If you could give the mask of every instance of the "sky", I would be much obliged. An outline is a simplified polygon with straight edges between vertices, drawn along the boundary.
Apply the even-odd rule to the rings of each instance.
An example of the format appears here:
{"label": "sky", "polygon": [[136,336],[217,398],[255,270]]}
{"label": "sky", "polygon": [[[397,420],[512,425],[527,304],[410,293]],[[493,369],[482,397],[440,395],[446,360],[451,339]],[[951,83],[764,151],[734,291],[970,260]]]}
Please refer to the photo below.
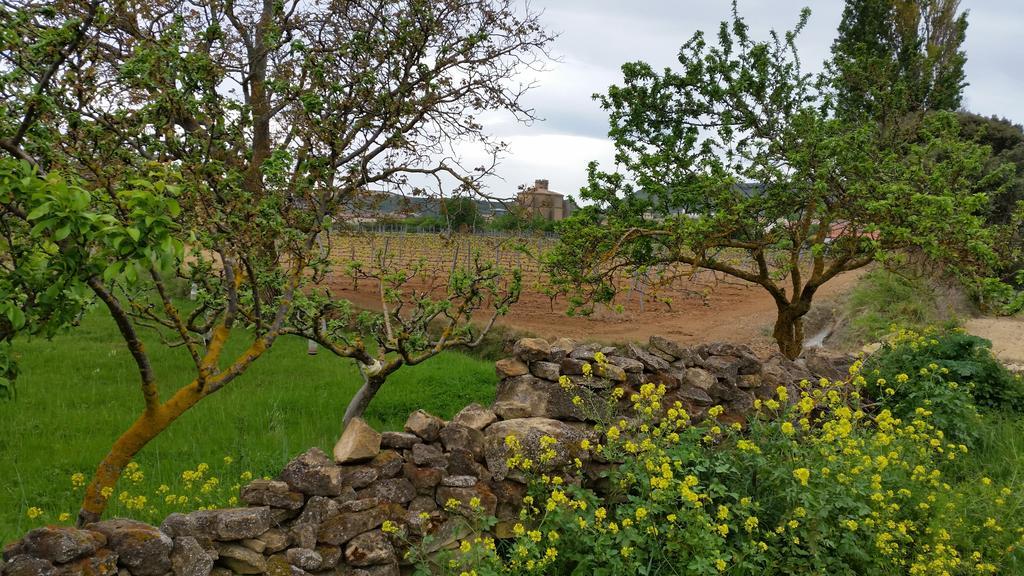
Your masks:
{"label": "sky", "polygon": [[[614,149],[607,137],[607,117],[591,96],[622,79],[619,69],[624,62],[643,60],[659,69],[674,64],[679,47],[698,29],[714,34],[720,21],[730,18],[730,0],[529,0],[533,9],[543,11],[542,22],[559,35],[550,48],[557,61],[550,63],[547,71],[534,75],[538,86],[527,94],[525,102],[544,120],[526,126],[498,114],[483,119],[490,132],[508,144],[508,151],[488,184],[488,194],[511,198],[521,185],[530,184],[536,179],[548,179],[552,190],[575,196],[586,181],[586,165],[594,159],[611,168]],[[962,0],[961,8],[969,11],[965,48],[968,56],[964,107],[976,113],[1006,117],[1018,123],[1024,122],[1024,42],[1020,41],[1024,25],[1024,0]],[[845,6],[843,0],[739,0],[740,12],[750,26],[754,39],[766,38],[769,30],[791,30],[804,6],[811,8],[811,17],[797,44],[806,71],[818,71],[827,57]],[[470,149],[463,153],[471,166],[474,154]]]}

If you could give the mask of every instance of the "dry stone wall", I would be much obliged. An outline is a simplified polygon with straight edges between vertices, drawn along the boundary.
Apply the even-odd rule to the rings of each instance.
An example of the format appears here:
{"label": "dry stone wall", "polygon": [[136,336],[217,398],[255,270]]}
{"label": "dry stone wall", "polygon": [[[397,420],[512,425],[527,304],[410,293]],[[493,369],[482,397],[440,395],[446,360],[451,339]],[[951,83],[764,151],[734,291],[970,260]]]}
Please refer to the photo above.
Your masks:
{"label": "dry stone wall", "polygon": [[[400,543],[381,529],[386,520],[402,526],[413,540],[431,534],[428,552],[455,546],[467,534],[459,515],[468,513],[471,503],[499,519],[494,534],[506,537],[526,490],[525,478],[507,468],[506,436],[516,436],[525,454],[537,462],[542,436],[557,438],[556,458],[546,460],[543,469],[565,469],[577,459],[584,463],[583,477],[607,465],[581,448],[581,440],[593,437],[593,412],[584,407],[605,405],[615,387],[624,389],[624,402],[645,383],[665,384],[668,402],[680,401],[697,419],[713,404],[727,409],[720,419],[741,422],[757,398],[768,398],[780,385],[793,389],[800,380],[843,376],[851,359],[812,352],[795,363],[777,355],[761,360],[745,346],[723,343],[686,347],[655,336],[647,346],[610,347],[561,339],[552,343],[531,337],[517,341],[510,357],[495,364],[500,380],[494,405],[489,408],[472,403],[447,422],[423,411],[412,412],[402,432],[379,433],[357,418],[346,429],[330,455],[314,447],[289,462],[275,480],[255,480],[240,491],[247,507],[172,514],[158,527],[127,519],[104,520],[81,529],[58,526],[40,527],[4,548],[0,576],[228,576],[235,574],[365,576],[390,576],[409,572]],[[594,373],[595,355],[600,352],[608,360]],[[558,382],[564,376],[575,385],[568,390]],[[573,401],[574,396],[586,396],[586,402]]]}

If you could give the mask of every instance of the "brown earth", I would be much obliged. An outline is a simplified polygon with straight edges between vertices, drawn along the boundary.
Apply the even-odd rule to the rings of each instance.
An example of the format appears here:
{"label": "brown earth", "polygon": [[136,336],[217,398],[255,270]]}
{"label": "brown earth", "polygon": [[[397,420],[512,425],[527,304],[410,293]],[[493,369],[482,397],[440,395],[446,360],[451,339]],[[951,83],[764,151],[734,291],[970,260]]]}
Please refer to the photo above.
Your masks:
{"label": "brown earth", "polygon": [[[775,303],[763,288],[745,283],[719,283],[703,298],[696,294],[708,287],[694,282],[693,286],[677,285],[672,294],[672,307],[656,302],[646,301],[641,312],[638,297],[628,300],[621,298],[628,309],[621,314],[605,307],[588,317],[568,317],[564,300],[552,303],[547,296],[525,288],[521,299],[498,324],[546,338],[565,336],[580,340],[608,342],[647,341],[651,335],[661,335],[685,344],[715,341],[724,341],[749,344],[761,355],[776,349],[770,334],[776,315]],[[379,309],[378,286],[367,282],[361,283],[358,290],[354,290],[350,281],[338,279],[329,283],[336,296],[348,299],[361,307]],[[825,284],[818,292],[815,302],[820,306],[845,295],[852,287],[861,273],[857,271],[842,274]]]}
{"label": "brown earth", "polygon": [[1008,364],[1024,365],[1024,318],[997,318],[985,317],[983,318],[974,318],[967,321],[964,326],[969,333],[991,340],[993,344],[993,351],[998,358]]}

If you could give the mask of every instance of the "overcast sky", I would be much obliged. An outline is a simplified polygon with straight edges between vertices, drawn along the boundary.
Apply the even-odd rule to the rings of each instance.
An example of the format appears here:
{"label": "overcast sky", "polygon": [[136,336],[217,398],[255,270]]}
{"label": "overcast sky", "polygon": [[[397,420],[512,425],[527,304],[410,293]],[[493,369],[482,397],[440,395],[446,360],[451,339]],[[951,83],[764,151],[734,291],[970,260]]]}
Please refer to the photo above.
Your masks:
{"label": "overcast sky", "polygon": [[[512,196],[520,185],[541,177],[549,180],[551,189],[576,196],[585,182],[585,167],[591,159],[610,164],[613,149],[607,138],[607,118],[590,96],[621,80],[619,68],[623,62],[644,60],[659,68],[673,65],[679,46],[697,30],[716,31],[719,22],[730,17],[729,0],[529,0],[534,8],[543,10],[547,27],[560,34],[551,48],[560,61],[550,64],[550,70],[536,77],[539,85],[526,100],[544,120],[525,127],[502,118],[488,118],[489,129],[511,146],[489,185],[491,195]],[[965,91],[965,108],[980,114],[1004,116],[1020,124],[1024,119],[1024,40],[1024,0],[962,0],[962,8],[969,10],[966,45],[968,86]],[[788,31],[797,21],[801,7],[808,6],[813,10],[809,23],[797,43],[806,70],[820,70],[831,46],[844,4],[842,0],[739,0],[739,7],[756,39],[765,38],[769,30]],[[473,161],[472,152],[468,151],[466,160]]]}

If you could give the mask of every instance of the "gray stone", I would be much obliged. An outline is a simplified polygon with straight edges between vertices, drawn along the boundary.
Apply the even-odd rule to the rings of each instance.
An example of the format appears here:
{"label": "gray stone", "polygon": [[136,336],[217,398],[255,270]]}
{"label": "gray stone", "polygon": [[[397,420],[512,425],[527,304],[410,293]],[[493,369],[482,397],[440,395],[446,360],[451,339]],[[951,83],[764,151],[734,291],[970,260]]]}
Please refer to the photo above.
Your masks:
{"label": "gray stone", "polygon": [[300,509],[304,503],[304,497],[302,493],[297,491],[292,491],[290,487],[286,482],[262,479],[256,479],[241,489],[240,499],[250,505],[261,506],[267,506],[291,510]]}
{"label": "gray stone", "polygon": [[553,341],[550,347],[549,358],[551,361],[558,362],[569,355],[576,347],[576,343],[570,338],[561,337]]}
{"label": "gray stone", "polygon": [[[530,372],[536,377],[552,381],[557,381],[560,375],[560,367],[559,363],[544,361],[535,361],[530,364]],[[520,373],[515,376],[521,375]]]}
{"label": "gray stone", "polygon": [[274,554],[288,547],[290,543],[290,539],[285,531],[277,528],[272,528],[257,538],[266,544],[264,552],[268,554]]}
{"label": "gray stone", "polygon": [[107,539],[107,547],[117,554],[119,564],[129,569],[133,576],[161,576],[171,570],[170,554],[173,548],[173,542],[171,538],[154,527],[138,521],[117,518],[90,524],[87,528],[102,533]]}
{"label": "gray stone", "polygon": [[714,404],[714,400],[705,390],[695,387],[683,386],[676,391],[676,394],[680,397],[699,406],[709,406]]}
{"label": "gray stone", "polygon": [[442,430],[440,434],[440,439],[445,449],[449,451],[456,449],[462,449],[470,451],[475,455],[482,455],[484,439],[484,434],[479,430],[454,423],[451,423]]}
{"label": "gray stone", "polygon": [[280,479],[288,483],[293,489],[308,495],[337,496],[342,493],[341,469],[320,448],[312,448],[288,463],[280,474]]}
{"label": "gray stone", "polygon": [[576,346],[570,354],[571,358],[590,362],[594,361],[596,353],[601,350],[601,345],[593,343],[589,343]]}
{"label": "gray stone", "polygon": [[516,358],[506,358],[497,361],[495,364],[496,373],[499,378],[515,377],[529,373],[529,368],[526,363]]}
{"label": "gray stone", "polygon": [[85,557],[63,564],[56,565],[56,569],[55,576],[113,576],[118,574],[117,560],[118,556],[109,550],[105,549],[99,549],[95,554]]}
{"label": "gray stone", "polygon": [[607,358],[608,362],[621,368],[628,373],[639,373],[643,371],[644,367],[643,363],[637,360],[623,356],[608,356]]}
{"label": "gray stone", "polygon": [[[291,565],[284,554],[274,554],[266,560],[267,569],[266,576],[309,576],[309,573],[299,567]],[[229,573],[223,576],[231,576]]]}
{"label": "gray stone", "polygon": [[185,536],[174,539],[173,547],[170,557],[172,570],[176,576],[209,576],[214,564],[214,560],[202,547],[194,537]]}
{"label": "gray stone", "polygon": [[626,373],[623,368],[609,363],[595,365],[593,369],[596,376],[618,383],[626,382]]}
{"label": "gray stone", "polygon": [[[522,448],[522,454],[533,461],[536,473],[559,469],[569,465],[578,457],[586,462],[590,455],[579,447],[582,439],[589,439],[589,435],[582,429],[561,421],[547,418],[522,418],[497,422],[486,430],[485,453],[488,468],[497,481],[509,476],[516,480],[523,477],[519,471],[513,471],[511,477],[507,463],[510,452],[505,440],[509,435],[517,438]],[[543,463],[539,457],[541,453],[540,440],[542,436],[550,436],[558,442],[553,446],[555,457]]]}
{"label": "gray stone", "polygon": [[370,460],[379,453],[381,445],[381,435],[361,418],[356,417],[350,420],[334,447],[333,453],[335,461],[339,464],[346,464]]}
{"label": "gray stone", "polygon": [[402,504],[408,503],[416,496],[416,489],[412,483],[407,479],[403,477],[395,478],[378,481],[357,495],[361,497],[376,497],[383,501]]}
{"label": "gray stone", "polygon": [[547,360],[551,349],[550,345],[546,340],[539,338],[522,338],[515,343],[513,347],[513,355],[526,362],[531,362],[539,360]]}
{"label": "gray stone", "polygon": [[381,500],[376,497],[368,497],[364,498],[357,498],[340,505],[340,512],[346,513],[361,512],[378,506],[381,504]]}
{"label": "gray stone", "polygon": [[429,443],[437,440],[441,429],[444,425],[443,420],[422,410],[418,410],[410,414],[404,426],[405,431],[413,433]]}
{"label": "gray stone", "polygon": [[689,368],[685,370],[682,380],[685,385],[706,391],[710,389],[717,381],[716,377],[708,371],[701,368]]}
{"label": "gray stone", "polygon": [[317,544],[319,525],[311,523],[295,523],[289,529],[289,538],[292,546],[302,548],[313,548]]}
{"label": "gray stone", "polygon": [[370,466],[357,466],[343,471],[342,477],[342,481],[345,485],[357,490],[364,488],[370,485],[379,479],[380,474],[377,469]]}
{"label": "gray stone", "polygon": [[20,553],[29,555],[56,563],[64,563],[83,556],[93,553],[106,542],[102,534],[96,532],[61,526],[48,526],[34,529],[27,533],[20,543]]}
{"label": "gray stone", "polygon": [[270,528],[272,524],[272,520],[269,507],[258,507],[223,509],[204,511],[203,514],[213,518],[212,522],[214,533],[217,539],[226,541],[239,540],[247,538],[255,538]]}
{"label": "gray stone", "polygon": [[322,496],[313,496],[309,500],[295,524],[305,524],[318,525],[327,518],[339,512],[341,506],[332,499]]}
{"label": "gray stone", "polygon": [[584,373],[583,366],[587,364],[592,364],[589,361],[570,357],[566,357],[560,361],[560,373],[565,375],[572,376],[581,375]]}
{"label": "gray stone", "polygon": [[11,557],[3,567],[3,576],[55,576],[57,570],[51,561],[22,554]]}
{"label": "gray stone", "polygon": [[522,376],[517,378],[507,379],[499,383],[493,410],[504,420],[534,417],[576,420],[583,421],[589,419],[592,415],[586,413],[583,408],[573,403],[573,398],[579,395],[587,406],[600,406],[605,403],[592,391],[584,387],[576,387],[570,390],[563,389],[558,383],[540,379],[532,376]]}
{"label": "gray stone", "polygon": [[446,466],[447,461],[441,448],[430,444],[416,444],[412,450],[412,458],[414,463],[418,466],[424,466],[442,468]]}
{"label": "gray stone", "polygon": [[217,563],[231,570],[237,574],[259,574],[267,572],[267,564],[265,558],[260,554],[243,546],[237,544],[223,543],[217,543],[217,549],[219,556]]}
{"label": "gray stone", "polygon": [[493,411],[478,404],[472,403],[464,408],[452,418],[452,423],[468,427],[477,430],[482,430],[497,420],[497,416]]}
{"label": "gray stone", "polygon": [[456,476],[446,476],[442,478],[440,484],[446,487],[471,487],[476,485],[478,481],[478,477],[467,475],[460,475]]}
{"label": "gray stone", "polygon": [[670,363],[662,358],[654,355],[644,350],[635,344],[631,343],[627,345],[628,355],[643,364],[646,370],[653,372],[660,371],[668,371],[670,368]]}
{"label": "gray stone", "polygon": [[400,454],[393,450],[386,450],[379,453],[369,464],[372,467],[377,470],[380,478],[390,478],[399,474],[405,461]]}
{"label": "gray stone", "polygon": [[388,518],[393,515],[392,508],[387,505],[382,505],[360,512],[342,513],[327,520],[320,526],[318,537],[319,542],[341,546],[359,534],[377,528]]}
{"label": "gray stone", "polygon": [[290,564],[310,572],[320,570],[323,563],[323,559],[321,555],[314,550],[305,548],[292,548],[287,550],[285,554],[286,558]]}
{"label": "gray stone", "polygon": [[337,566],[343,554],[342,550],[339,546],[327,545],[321,545],[316,547],[315,552],[321,556],[321,564],[319,570],[328,570]]}
{"label": "gray stone", "polygon": [[345,547],[344,556],[347,563],[352,566],[372,566],[394,564],[397,560],[394,549],[385,534],[377,529],[355,536]]}
{"label": "gray stone", "polygon": [[411,482],[417,493],[433,493],[433,488],[439,484],[445,472],[443,469],[432,467],[419,467],[411,462],[407,462],[403,468],[403,475]]}
{"label": "gray stone", "polygon": [[415,444],[423,442],[417,435],[406,432],[400,432],[388,431],[381,433],[381,447],[384,449],[390,449],[403,450],[410,449]]}

